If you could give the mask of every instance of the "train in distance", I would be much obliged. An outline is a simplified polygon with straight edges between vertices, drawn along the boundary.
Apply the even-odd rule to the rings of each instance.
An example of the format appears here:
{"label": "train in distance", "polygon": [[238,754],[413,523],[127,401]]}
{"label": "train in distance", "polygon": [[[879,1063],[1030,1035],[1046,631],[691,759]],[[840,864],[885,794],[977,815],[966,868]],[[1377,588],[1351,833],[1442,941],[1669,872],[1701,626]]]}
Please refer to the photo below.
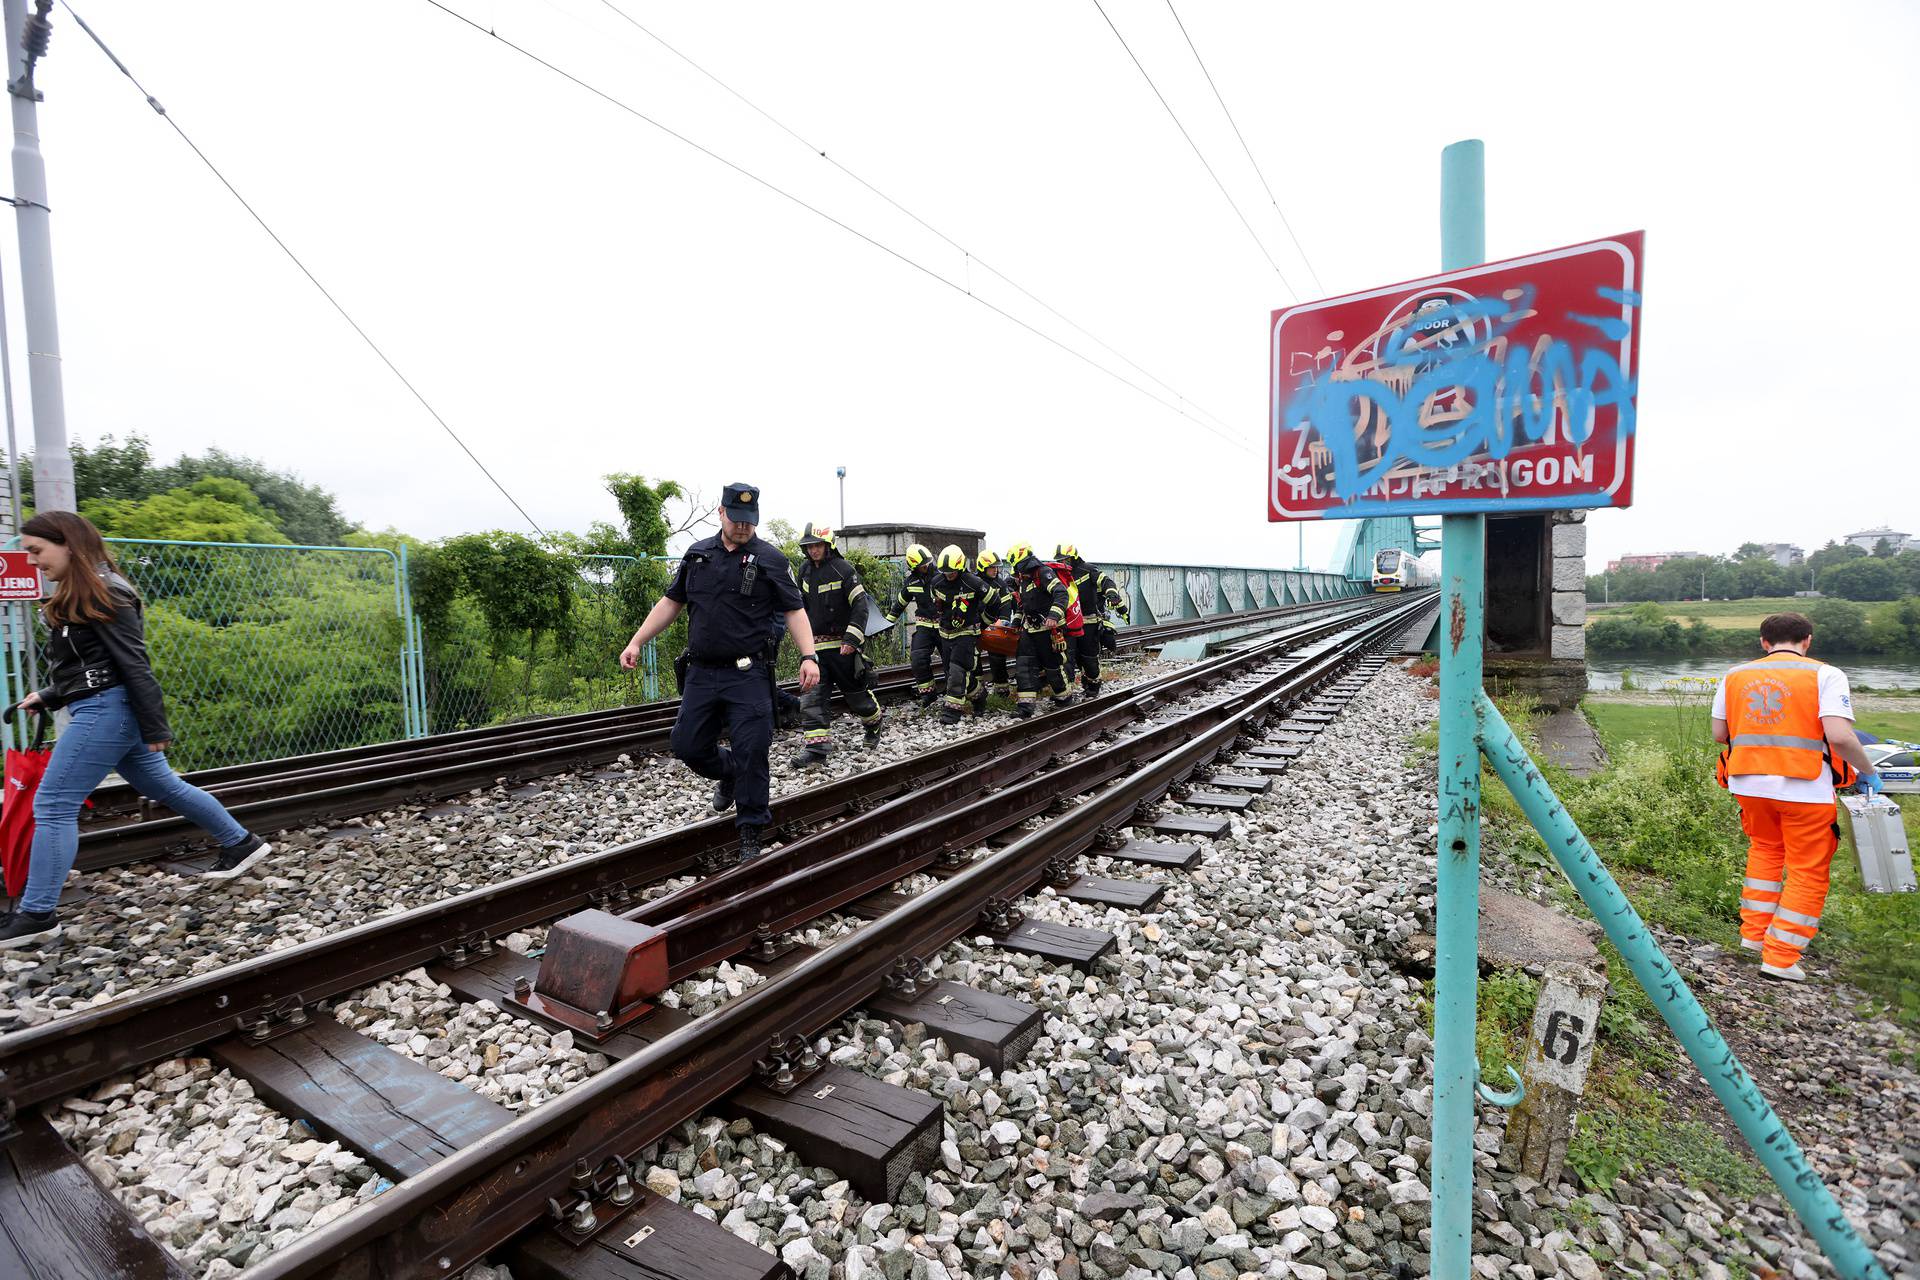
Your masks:
{"label": "train in distance", "polygon": [[1429,586],[1435,581],[1435,573],[1415,555],[1399,548],[1384,548],[1376,553],[1371,580],[1372,590],[1377,593],[1387,593]]}

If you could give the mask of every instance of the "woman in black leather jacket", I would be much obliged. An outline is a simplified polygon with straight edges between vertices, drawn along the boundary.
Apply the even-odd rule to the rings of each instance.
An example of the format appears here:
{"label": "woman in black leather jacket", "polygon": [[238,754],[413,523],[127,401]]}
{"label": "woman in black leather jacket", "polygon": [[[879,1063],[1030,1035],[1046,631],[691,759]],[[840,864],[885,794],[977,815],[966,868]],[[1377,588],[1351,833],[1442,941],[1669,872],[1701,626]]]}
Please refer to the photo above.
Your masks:
{"label": "woman in black leather jacket", "polygon": [[34,800],[35,824],[28,883],[16,908],[0,927],[0,948],[43,945],[61,934],[55,907],[77,852],[79,808],[110,771],[116,770],[144,795],[205,828],[220,845],[219,860],[204,878],[229,879],[271,851],[271,844],[243,829],[217,800],[175,775],[163,754],[172,737],[166,721],[162,693],[147,660],[142,601],[130,582],[121,576],[97,529],[82,516],[50,511],[31,518],[22,529],[22,545],[54,590],[42,609],[48,632],[49,686],[22,699],[20,708],[36,715],[70,707],[72,720],[59,735]]}

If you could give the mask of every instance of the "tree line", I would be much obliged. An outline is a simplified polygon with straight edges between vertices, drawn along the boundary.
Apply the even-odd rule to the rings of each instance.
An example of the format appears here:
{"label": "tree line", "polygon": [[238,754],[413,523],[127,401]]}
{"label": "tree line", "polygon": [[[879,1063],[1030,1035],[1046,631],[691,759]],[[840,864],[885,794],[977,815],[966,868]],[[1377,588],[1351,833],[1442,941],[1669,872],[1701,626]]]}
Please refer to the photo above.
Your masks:
{"label": "tree line", "polygon": [[[153,656],[182,734],[174,754],[186,769],[398,738],[405,723],[398,659],[404,640],[388,558],[294,549],[320,547],[406,549],[412,602],[419,621],[429,729],[444,732],[529,716],[601,709],[644,700],[646,674],[619,671],[614,657],[671,579],[668,542],[711,524],[713,502],[672,480],[617,473],[602,478],[614,517],[544,538],[494,529],[427,541],[397,529],[366,530],[341,515],[336,495],[266,463],[215,449],[167,463],[155,459],[144,436],[72,446],[78,506],[110,538],[259,545],[229,550],[122,544],[116,551],[147,602]],[[684,619],[657,642],[656,686],[663,696],[675,694],[671,662],[685,645]],[[895,569],[857,552],[850,557],[877,595],[891,592]],[[786,521],[772,520],[763,531],[798,564],[797,537]],[[22,458],[23,499],[31,508],[30,459]]]}
{"label": "tree line", "polygon": [[1920,551],[1895,552],[1884,538],[1872,551],[1856,545],[1831,542],[1809,555],[1801,565],[1778,566],[1758,543],[1745,543],[1731,556],[1713,556],[1668,560],[1652,571],[1629,569],[1587,577],[1587,592],[1590,602],[1674,601],[1789,596],[1805,590],[1856,602],[1893,601],[1920,594]]}

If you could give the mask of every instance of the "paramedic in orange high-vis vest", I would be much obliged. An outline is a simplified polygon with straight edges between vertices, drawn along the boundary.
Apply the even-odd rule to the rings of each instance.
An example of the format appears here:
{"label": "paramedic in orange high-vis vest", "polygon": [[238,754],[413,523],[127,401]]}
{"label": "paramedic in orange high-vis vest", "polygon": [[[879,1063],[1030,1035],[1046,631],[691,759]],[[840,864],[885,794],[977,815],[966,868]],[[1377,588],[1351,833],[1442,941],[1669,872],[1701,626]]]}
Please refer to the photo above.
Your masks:
{"label": "paramedic in orange high-vis vest", "polygon": [[1767,616],[1761,626],[1762,658],[1734,667],[1718,686],[1712,708],[1713,735],[1728,747],[1721,757],[1721,781],[1737,798],[1750,847],[1741,900],[1742,947],[1761,953],[1762,973],[1792,982],[1808,977],[1799,962],[1817,931],[1828,888],[1831,859],[1839,843],[1834,785],[1856,784],[1863,792],[1878,791],[1881,783],[1855,737],[1849,683],[1841,670],[1807,656],[1813,631],[1811,620],[1800,613]]}

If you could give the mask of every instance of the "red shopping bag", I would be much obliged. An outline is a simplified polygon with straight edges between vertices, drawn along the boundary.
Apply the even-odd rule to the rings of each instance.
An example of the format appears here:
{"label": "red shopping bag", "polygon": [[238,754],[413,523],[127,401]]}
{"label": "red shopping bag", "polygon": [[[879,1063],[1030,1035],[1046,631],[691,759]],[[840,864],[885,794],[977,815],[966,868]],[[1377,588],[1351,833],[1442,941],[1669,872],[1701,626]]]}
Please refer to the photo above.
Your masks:
{"label": "red shopping bag", "polygon": [[[27,750],[8,749],[5,753],[4,772],[4,801],[0,803],[0,870],[8,897],[16,902],[24,891],[28,876],[30,853],[35,824],[33,809],[34,798],[52,752],[44,744],[50,715],[42,713],[35,717],[36,725],[32,746]],[[16,708],[9,707],[4,714],[5,722],[11,724]]]}

